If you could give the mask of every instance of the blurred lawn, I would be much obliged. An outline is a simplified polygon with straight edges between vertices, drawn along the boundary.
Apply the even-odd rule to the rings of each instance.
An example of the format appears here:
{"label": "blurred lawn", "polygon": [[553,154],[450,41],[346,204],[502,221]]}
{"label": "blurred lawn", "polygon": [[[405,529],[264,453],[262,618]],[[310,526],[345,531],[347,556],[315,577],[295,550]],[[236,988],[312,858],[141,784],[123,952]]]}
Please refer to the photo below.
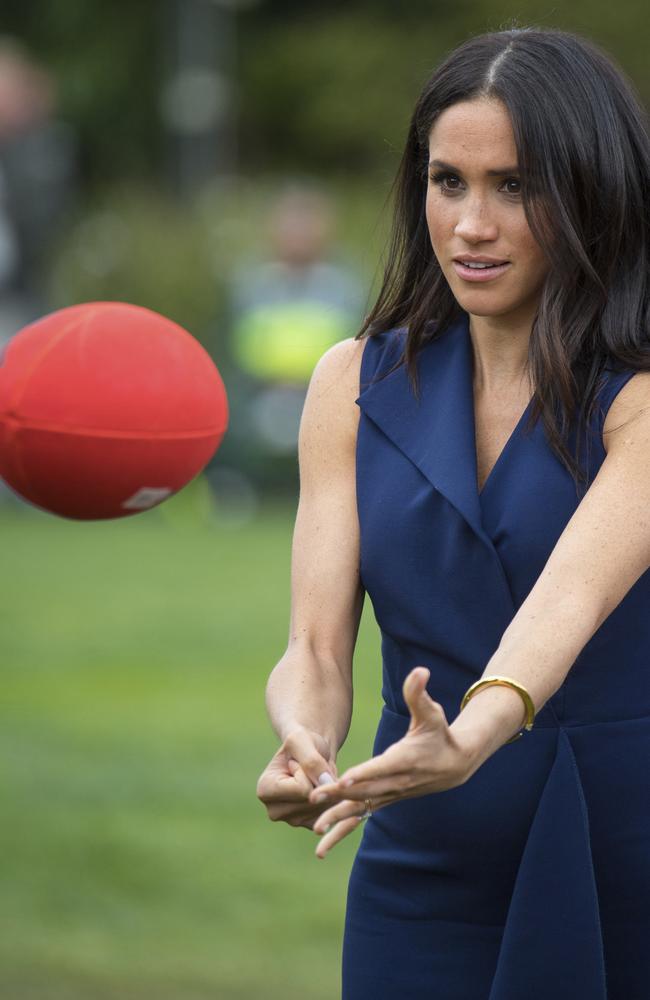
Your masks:
{"label": "blurred lawn", "polygon": [[[264,689],[268,674],[284,651],[288,632],[291,538],[296,503],[267,502],[253,520],[237,525],[189,511],[182,493],[159,509],[120,521],[76,523],[12,504],[0,508],[0,530],[4,570],[1,598],[3,671],[0,692],[0,853],[2,868],[0,903],[0,996],[9,1000],[204,1000],[284,999],[331,1000],[340,994],[340,955],[347,879],[360,834],[352,834],[322,861],[313,854],[319,838],[308,831],[269,821],[254,792],[258,776],[279,744],[265,714]],[[369,757],[380,704],[380,645],[370,603],[367,598],[355,660],[355,711],[352,731],[339,757],[340,768]]]}

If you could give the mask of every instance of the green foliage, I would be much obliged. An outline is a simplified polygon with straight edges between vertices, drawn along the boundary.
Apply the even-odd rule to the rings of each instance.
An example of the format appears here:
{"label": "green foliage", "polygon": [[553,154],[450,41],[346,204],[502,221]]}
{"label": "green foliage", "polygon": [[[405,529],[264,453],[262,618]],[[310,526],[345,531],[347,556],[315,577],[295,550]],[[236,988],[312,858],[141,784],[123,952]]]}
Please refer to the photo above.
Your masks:
{"label": "green foliage", "polygon": [[316,3],[297,11],[295,3],[271,4],[249,12],[243,22],[241,45],[241,125],[244,154],[250,149],[253,163],[289,169],[298,162],[326,171],[343,169],[356,178],[365,175],[392,176],[415,102],[425,80],[451,50],[471,35],[518,26],[549,27],[576,31],[604,46],[634,77],[642,97],[650,98],[650,80],[644,42],[645,7],[636,0],[626,3],[624,20],[610,3],[577,0],[570,7],[550,9],[536,0],[525,0],[513,11],[512,3],[482,0],[445,5],[419,0],[408,5],[359,1],[349,5]]}
{"label": "green foliage", "polygon": [[415,100],[424,81],[454,38],[454,24],[439,18],[434,30],[427,30],[427,17],[416,26],[408,14],[397,22],[389,14],[371,18],[368,11],[356,9],[356,5],[334,14],[305,17],[283,23],[268,31],[252,25],[250,35],[243,38],[242,75],[242,125],[244,145],[254,145],[274,168],[299,162],[325,170],[343,170],[356,179],[369,174],[391,178],[397,164]]}
{"label": "green foliage", "polygon": [[[650,80],[645,41],[647,5],[640,0],[627,0],[623,10],[603,0],[576,0],[568,7],[550,7],[539,0],[522,0],[514,10],[508,0],[461,0],[453,5],[423,0],[398,5],[390,0],[314,0],[309,5],[293,0],[243,3],[236,19],[236,107],[240,168],[246,173],[293,169],[298,165],[320,171],[346,171],[353,177],[391,174],[393,155],[403,140],[414,101],[425,79],[449,50],[469,36],[513,26],[544,26],[576,31],[602,44],[631,76],[644,100],[650,99]],[[164,137],[159,105],[172,5],[148,1],[87,4],[79,0],[54,5],[48,0],[32,0],[27,4],[4,5],[2,31],[20,37],[54,73],[60,85],[61,113],[77,130],[82,144],[84,177],[93,185],[128,175],[156,176],[164,166]]]}
{"label": "green foliage", "polygon": [[139,186],[119,185],[85,207],[70,227],[53,255],[50,273],[50,298],[54,308],[86,301],[120,300],[144,306],[166,315],[205,341],[207,327],[219,312],[223,287],[216,277],[206,241],[207,234],[197,215],[162,192]]}

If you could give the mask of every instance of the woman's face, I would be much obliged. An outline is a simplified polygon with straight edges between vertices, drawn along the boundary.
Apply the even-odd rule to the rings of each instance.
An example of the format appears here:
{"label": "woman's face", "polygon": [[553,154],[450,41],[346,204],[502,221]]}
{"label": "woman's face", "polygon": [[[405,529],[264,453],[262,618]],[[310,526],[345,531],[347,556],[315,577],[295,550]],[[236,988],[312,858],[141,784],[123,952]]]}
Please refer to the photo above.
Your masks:
{"label": "woman's face", "polygon": [[[436,120],[429,137],[429,178],[427,191],[426,214],[432,247],[452,291],[460,306],[470,314],[506,318],[513,322],[532,322],[549,265],[543,252],[530,231],[523,208],[515,142],[507,109],[499,100],[483,98],[459,103],[446,109]],[[454,261],[460,256],[486,257],[506,264],[495,268],[467,270]]]}

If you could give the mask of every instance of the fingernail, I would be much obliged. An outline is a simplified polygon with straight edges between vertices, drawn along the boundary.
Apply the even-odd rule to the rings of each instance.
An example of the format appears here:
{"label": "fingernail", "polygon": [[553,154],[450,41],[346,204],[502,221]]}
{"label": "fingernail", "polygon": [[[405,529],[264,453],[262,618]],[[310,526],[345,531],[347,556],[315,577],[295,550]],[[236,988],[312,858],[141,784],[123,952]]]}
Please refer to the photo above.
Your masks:
{"label": "fingernail", "polygon": [[323,794],[318,794],[313,797],[311,801],[314,803],[319,803],[323,802],[327,800],[327,795]]}
{"label": "fingernail", "polygon": [[327,772],[322,772],[318,779],[318,784],[322,785],[335,783],[333,777]]}
{"label": "fingernail", "polygon": [[346,778],[346,779],[341,782],[341,783],[343,787],[347,787],[351,786],[354,782],[355,778]]}

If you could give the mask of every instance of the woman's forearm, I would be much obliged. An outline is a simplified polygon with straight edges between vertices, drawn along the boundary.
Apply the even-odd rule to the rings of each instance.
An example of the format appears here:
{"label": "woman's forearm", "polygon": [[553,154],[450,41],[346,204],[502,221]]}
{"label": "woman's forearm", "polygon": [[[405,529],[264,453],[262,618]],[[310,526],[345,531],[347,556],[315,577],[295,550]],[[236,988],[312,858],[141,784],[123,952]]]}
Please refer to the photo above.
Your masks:
{"label": "woman's forearm", "polygon": [[351,675],[351,670],[345,671],[334,661],[314,652],[307,644],[296,642],[290,644],[286,652],[270,674],[266,689],[266,707],[272,726],[282,742],[293,729],[303,727],[319,733],[327,740],[335,755],[347,736],[351,720],[353,696],[351,682],[346,679]]}
{"label": "woman's forearm", "polygon": [[[580,652],[602,622],[602,616],[577,602],[544,603],[532,591],[503,635],[498,648],[488,662],[482,676],[502,675],[519,682],[530,694],[537,713],[561,686]],[[509,687],[491,686],[477,692],[449,728],[475,748],[478,766],[521,728],[525,718],[525,709],[520,695]]]}

